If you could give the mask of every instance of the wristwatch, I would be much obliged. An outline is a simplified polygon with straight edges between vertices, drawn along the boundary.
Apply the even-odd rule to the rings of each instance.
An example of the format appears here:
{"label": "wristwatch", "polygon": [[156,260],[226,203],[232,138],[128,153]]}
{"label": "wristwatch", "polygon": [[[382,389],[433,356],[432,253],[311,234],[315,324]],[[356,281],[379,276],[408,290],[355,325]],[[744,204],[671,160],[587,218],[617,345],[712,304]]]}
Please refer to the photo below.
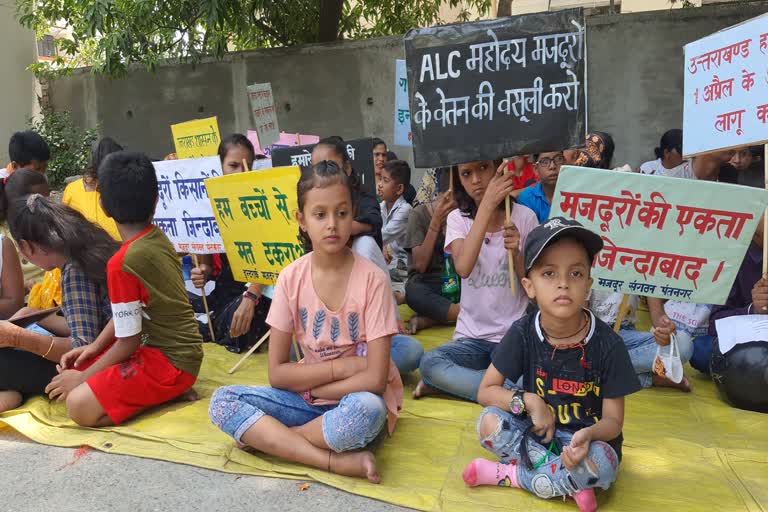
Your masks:
{"label": "wristwatch", "polygon": [[510,410],[513,415],[520,417],[524,417],[526,414],[526,409],[523,397],[525,392],[521,390],[516,390],[510,401]]}

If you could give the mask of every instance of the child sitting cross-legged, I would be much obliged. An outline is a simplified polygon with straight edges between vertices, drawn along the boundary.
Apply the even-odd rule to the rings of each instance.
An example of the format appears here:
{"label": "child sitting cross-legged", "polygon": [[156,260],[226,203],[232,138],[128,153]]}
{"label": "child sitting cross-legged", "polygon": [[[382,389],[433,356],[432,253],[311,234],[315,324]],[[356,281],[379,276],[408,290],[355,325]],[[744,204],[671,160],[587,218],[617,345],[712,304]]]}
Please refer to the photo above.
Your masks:
{"label": "child sitting cross-legged", "polygon": [[95,427],[119,424],[147,408],[177,399],[196,399],[191,387],[196,380],[203,356],[202,342],[182,278],[181,263],[165,234],[151,223],[158,197],[157,180],[153,165],[144,154],[122,151],[108,155],[99,168],[99,190],[104,211],[115,220],[124,245],[107,263],[107,286],[113,314],[115,339],[101,337],[90,345],[74,349],[62,357],[63,372],[54,378],[49,388],[62,390],[67,393],[66,402],[69,416],[81,426]]}
{"label": "child sitting cross-legged", "polygon": [[[485,406],[476,425],[481,445],[499,457],[500,463],[477,458],[466,467],[463,477],[468,486],[493,485],[522,488],[542,498],[573,496],[582,511],[595,510],[597,506],[593,489],[598,486],[606,490],[616,478],[621,454],[625,396],[639,390],[640,386],[622,339],[584,307],[591,284],[590,271],[593,259],[603,246],[602,238],[573,221],[557,216],[529,233],[524,253],[526,277],[521,281],[528,296],[538,304],[539,311],[528,315],[513,324],[492,356],[492,362],[479,386],[478,401]],[[517,382],[521,377],[523,386],[518,389],[505,387],[505,381]]]}
{"label": "child sitting cross-legged", "polygon": [[[267,319],[271,332],[268,359],[269,387],[231,386],[218,389],[211,399],[209,414],[213,423],[240,443],[265,453],[339,474],[364,478],[376,484],[380,479],[373,453],[361,450],[372,442],[386,426],[392,433],[403,396],[403,388],[399,373],[390,357],[391,337],[398,332],[394,303],[387,277],[374,263],[352,251],[348,245],[353,228],[354,208],[349,178],[334,161],[323,161],[303,170],[297,187],[300,234],[311,251],[281,271]],[[290,349],[295,336],[305,358],[299,363],[290,362]]]}

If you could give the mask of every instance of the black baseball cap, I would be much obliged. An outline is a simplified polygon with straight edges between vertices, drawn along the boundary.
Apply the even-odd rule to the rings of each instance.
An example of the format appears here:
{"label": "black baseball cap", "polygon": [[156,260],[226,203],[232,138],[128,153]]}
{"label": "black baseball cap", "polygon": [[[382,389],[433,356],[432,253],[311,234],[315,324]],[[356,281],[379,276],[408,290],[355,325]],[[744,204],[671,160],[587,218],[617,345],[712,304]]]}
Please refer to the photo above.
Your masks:
{"label": "black baseball cap", "polygon": [[554,217],[541,224],[529,233],[525,246],[524,252],[525,274],[527,275],[544,249],[561,238],[566,237],[574,238],[583,244],[591,260],[593,260],[595,256],[603,247],[603,241],[601,237],[574,220],[561,217]]}

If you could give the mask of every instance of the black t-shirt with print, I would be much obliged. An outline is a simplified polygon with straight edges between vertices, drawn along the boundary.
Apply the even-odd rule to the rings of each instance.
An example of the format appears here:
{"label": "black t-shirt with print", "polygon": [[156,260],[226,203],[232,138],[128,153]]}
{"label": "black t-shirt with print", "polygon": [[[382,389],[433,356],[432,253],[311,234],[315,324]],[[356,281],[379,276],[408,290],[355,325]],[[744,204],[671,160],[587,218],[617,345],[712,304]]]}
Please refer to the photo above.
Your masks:
{"label": "black t-shirt with print", "polygon": [[[540,312],[536,312],[523,317],[512,325],[492,355],[492,361],[496,369],[508,379],[515,382],[522,376],[524,390],[539,395],[553,410],[557,429],[574,432],[594,424],[602,417],[602,403],[604,398],[619,398],[635,392],[641,389],[627,350],[621,338],[607,325],[590,313],[591,327],[583,348],[556,349],[545,340],[541,332],[539,321]],[[609,442],[621,459],[622,434]]]}

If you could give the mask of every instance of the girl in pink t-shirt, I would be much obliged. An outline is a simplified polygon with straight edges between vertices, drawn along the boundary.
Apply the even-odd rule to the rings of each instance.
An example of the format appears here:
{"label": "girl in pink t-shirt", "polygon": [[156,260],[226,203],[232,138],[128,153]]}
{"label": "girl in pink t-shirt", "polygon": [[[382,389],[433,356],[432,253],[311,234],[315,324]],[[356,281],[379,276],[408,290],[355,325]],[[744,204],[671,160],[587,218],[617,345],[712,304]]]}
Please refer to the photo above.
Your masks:
{"label": "girl in pink t-shirt", "polygon": [[[524,276],[521,250],[529,233],[539,224],[533,210],[512,201],[510,223],[505,220],[505,199],[514,189],[512,175],[504,172],[506,165],[498,161],[479,161],[454,166],[454,195],[459,207],[448,215],[444,250],[452,255],[456,270],[461,278],[461,291],[460,310],[453,341],[423,354],[420,365],[422,380],[414,390],[414,398],[442,392],[477,402],[477,392],[484,373],[490,364],[493,351],[511,325],[525,314],[528,300],[519,283]],[[507,250],[513,252],[516,294],[511,291]]]}
{"label": "girl in pink t-shirt", "polygon": [[[373,441],[387,425],[391,435],[402,402],[403,388],[398,371],[390,357],[391,336],[399,332],[387,277],[376,265],[352,252],[348,245],[354,217],[351,190],[347,177],[334,162],[324,161],[302,171],[298,186],[298,220],[302,239],[312,251],[295,261],[280,273],[267,321],[271,327],[270,346],[268,355],[270,387],[230,386],[218,389],[212,397],[209,412],[212,422],[238,442],[265,453],[339,474],[366,478],[375,484],[380,480],[373,454],[369,451],[358,451]],[[295,336],[305,357],[299,364],[290,361],[291,342]]]}

